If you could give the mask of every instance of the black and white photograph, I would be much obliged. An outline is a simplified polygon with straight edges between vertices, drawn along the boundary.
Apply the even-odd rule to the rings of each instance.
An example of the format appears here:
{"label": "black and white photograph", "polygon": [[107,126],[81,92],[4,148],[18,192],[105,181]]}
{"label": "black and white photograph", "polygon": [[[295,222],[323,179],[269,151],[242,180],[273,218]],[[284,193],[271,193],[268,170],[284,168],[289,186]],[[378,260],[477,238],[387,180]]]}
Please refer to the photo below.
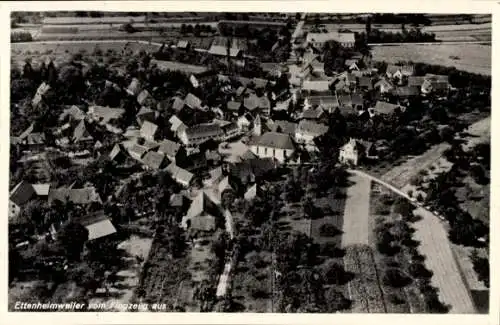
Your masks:
{"label": "black and white photograph", "polygon": [[397,314],[488,314],[490,290],[490,204],[492,33],[492,13],[424,13],[376,12],[360,7],[357,12],[296,12],[228,11],[216,6],[212,11],[140,11],[130,11],[10,11],[10,134],[8,205],[8,312],[111,312]]}

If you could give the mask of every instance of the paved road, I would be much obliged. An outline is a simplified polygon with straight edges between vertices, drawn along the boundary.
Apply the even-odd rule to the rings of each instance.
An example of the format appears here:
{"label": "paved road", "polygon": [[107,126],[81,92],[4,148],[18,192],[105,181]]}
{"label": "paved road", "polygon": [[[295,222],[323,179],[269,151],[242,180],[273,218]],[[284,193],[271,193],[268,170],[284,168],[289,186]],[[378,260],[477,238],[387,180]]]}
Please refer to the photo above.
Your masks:
{"label": "paved road", "polygon": [[[420,216],[421,220],[415,222],[415,238],[420,242],[419,251],[426,256],[425,263],[426,267],[434,273],[431,279],[432,285],[438,289],[439,300],[450,307],[449,313],[475,313],[475,308],[470,293],[460,275],[459,267],[453,255],[446,230],[443,223],[434,214],[417,203],[417,208],[413,214]],[[411,200],[408,195],[394,186],[362,171],[349,169],[349,172],[369,179],[386,187],[402,197]]]}

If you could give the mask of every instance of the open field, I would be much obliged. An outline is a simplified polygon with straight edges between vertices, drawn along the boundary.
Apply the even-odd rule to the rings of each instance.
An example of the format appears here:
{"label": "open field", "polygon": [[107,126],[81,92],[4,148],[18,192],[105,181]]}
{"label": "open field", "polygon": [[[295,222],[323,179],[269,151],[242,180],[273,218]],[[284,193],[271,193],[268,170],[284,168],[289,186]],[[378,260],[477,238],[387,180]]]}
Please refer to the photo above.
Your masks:
{"label": "open field", "polygon": [[[404,44],[373,46],[372,51],[373,59],[377,61],[385,61],[389,63],[396,63],[400,61],[408,61],[447,66],[453,66],[460,70],[486,75],[491,75],[491,46],[479,44],[442,44],[436,45],[414,44]],[[461,60],[454,60],[449,56],[456,56],[457,54]]]}
{"label": "open field", "polygon": [[449,313],[475,313],[475,308],[471,296],[461,276],[459,267],[453,255],[448,238],[448,234],[440,220],[431,213],[424,209],[419,208],[414,211],[414,214],[421,217],[420,221],[414,222],[415,231],[415,239],[420,242],[419,251],[426,256],[425,263],[426,267],[434,273],[431,279],[432,285],[439,289],[438,294],[441,301],[445,304],[450,306]]}
{"label": "open field", "polygon": [[345,206],[343,230],[344,233],[342,237],[342,247],[346,247],[353,244],[362,244],[367,245],[369,233],[368,225],[369,213],[370,189],[370,180],[359,175],[351,175],[350,180],[355,183],[347,189],[347,196]]}

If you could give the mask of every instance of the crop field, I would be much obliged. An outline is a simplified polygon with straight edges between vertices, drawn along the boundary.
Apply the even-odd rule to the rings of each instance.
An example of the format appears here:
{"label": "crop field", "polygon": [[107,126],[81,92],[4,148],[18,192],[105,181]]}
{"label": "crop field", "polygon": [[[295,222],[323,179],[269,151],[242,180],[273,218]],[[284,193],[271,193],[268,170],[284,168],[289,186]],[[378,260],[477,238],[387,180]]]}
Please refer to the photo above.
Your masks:
{"label": "crop field", "polygon": [[[492,52],[491,45],[473,44],[454,44],[447,43],[443,44],[404,44],[390,45],[372,46],[372,51],[373,59],[377,61],[385,61],[389,63],[396,63],[400,61],[408,61],[447,66],[453,66],[460,70],[486,75],[491,75],[491,62]],[[458,60],[451,58],[458,55]]]}
{"label": "crop field", "polygon": [[355,183],[347,189],[347,196],[345,206],[343,227],[342,246],[346,247],[353,244],[368,244],[369,228],[368,230],[369,216],[370,186],[371,182],[368,178],[357,175],[351,175],[350,180]]}
{"label": "crop field", "polygon": [[351,309],[351,313],[386,313],[386,308],[384,301],[383,294],[379,282],[379,276],[375,264],[372,248],[365,245],[353,245],[346,248],[346,253],[344,257],[344,266],[346,271],[354,273],[354,279],[349,282],[348,287],[350,298],[353,302]]}
{"label": "crop field", "polygon": [[414,214],[421,217],[420,221],[414,222],[415,231],[415,239],[420,242],[419,250],[423,255],[427,257],[424,262],[427,268],[433,272],[431,280],[432,285],[438,289],[439,299],[445,304],[450,306],[449,313],[475,313],[473,301],[464,281],[461,276],[460,271],[451,249],[447,232],[440,220],[431,213],[421,208],[414,210]]}

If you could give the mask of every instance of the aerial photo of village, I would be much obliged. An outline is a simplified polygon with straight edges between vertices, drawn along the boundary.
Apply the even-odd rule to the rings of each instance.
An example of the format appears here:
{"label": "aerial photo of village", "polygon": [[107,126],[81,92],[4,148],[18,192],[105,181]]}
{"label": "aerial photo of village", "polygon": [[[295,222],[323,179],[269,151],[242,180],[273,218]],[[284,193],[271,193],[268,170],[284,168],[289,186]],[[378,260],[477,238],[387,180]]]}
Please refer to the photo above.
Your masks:
{"label": "aerial photo of village", "polygon": [[491,72],[491,14],[468,14],[213,12],[47,12],[11,12],[9,234],[9,311],[127,311],[162,312],[488,314],[489,308],[490,265],[489,260]]}

